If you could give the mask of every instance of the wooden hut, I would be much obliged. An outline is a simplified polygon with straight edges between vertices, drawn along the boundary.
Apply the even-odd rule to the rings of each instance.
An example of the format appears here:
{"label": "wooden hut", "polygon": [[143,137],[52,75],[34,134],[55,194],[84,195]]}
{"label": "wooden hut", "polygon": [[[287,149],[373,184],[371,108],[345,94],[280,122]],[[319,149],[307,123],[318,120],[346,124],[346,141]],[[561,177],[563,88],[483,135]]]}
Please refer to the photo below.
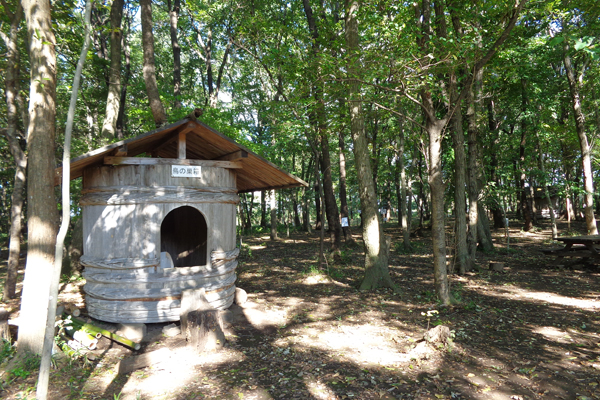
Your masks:
{"label": "wooden hut", "polygon": [[[205,288],[207,300],[216,308],[223,309],[232,305],[235,289],[235,270],[239,251],[236,247],[236,206],[239,201],[238,193],[301,186],[307,183],[289,174],[213,129],[192,118],[93,151],[72,160],[71,175],[73,179],[82,177],[83,252],[81,262],[84,267],[86,305],[89,316],[109,322],[165,322],[179,319],[181,292],[186,289]],[[62,172],[57,169],[57,181]]]}

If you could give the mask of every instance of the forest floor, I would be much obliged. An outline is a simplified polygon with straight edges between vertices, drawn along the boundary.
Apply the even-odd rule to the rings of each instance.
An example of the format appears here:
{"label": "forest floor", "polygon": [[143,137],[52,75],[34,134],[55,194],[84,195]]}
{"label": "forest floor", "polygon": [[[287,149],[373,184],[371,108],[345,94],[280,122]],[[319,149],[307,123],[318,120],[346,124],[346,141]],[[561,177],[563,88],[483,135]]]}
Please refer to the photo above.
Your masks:
{"label": "forest floor", "polygon": [[[575,266],[567,269],[555,265],[553,257],[542,254],[539,250],[557,247],[552,241],[548,225],[526,234],[512,224],[508,248],[503,230],[495,232],[495,252],[477,255],[479,271],[450,276],[452,293],[461,303],[444,309],[435,300],[430,233],[412,239],[413,253],[402,251],[400,231],[394,224],[386,225],[385,232],[393,237],[389,272],[400,289],[400,294],[386,289],[362,293],[356,290],[364,274],[362,245],[346,246],[338,260],[329,259],[329,272],[317,270],[318,234],[294,233],[273,243],[266,234],[244,237],[236,285],[248,291],[249,299],[243,307],[233,306],[235,318],[223,350],[198,356],[190,353],[181,337],[168,338],[160,335],[163,324],[152,324],[148,330],[155,333],[137,353],[103,339],[93,360],[59,360],[51,375],[50,399],[447,399],[600,399],[600,301],[600,266]],[[0,397],[7,399],[34,398],[35,375],[23,367],[12,372],[2,371]],[[166,347],[170,349],[170,358],[126,375],[115,373],[115,365],[121,358]],[[450,328],[454,337],[450,343],[435,347],[421,341],[428,328],[442,324]],[[80,281],[62,285],[61,300],[83,305]],[[583,233],[583,226],[568,230],[566,224],[559,226],[561,235]],[[488,270],[490,261],[506,263],[503,273]],[[3,303],[5,307],[18,312],[18,303]],[[354,227],[354,238],[359,241],[358,229]]]}

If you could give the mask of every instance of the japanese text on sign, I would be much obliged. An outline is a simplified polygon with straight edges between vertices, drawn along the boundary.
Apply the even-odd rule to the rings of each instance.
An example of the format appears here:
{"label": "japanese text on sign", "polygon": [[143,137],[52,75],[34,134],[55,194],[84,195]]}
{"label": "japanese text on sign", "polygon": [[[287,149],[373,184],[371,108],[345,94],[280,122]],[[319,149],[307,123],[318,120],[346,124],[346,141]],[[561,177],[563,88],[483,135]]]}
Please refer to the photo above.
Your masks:
{"label": "japanese text on sign", "polygon": [[201,167],[199,166],[174,165],[171,166],[171,177],[201,177]]}

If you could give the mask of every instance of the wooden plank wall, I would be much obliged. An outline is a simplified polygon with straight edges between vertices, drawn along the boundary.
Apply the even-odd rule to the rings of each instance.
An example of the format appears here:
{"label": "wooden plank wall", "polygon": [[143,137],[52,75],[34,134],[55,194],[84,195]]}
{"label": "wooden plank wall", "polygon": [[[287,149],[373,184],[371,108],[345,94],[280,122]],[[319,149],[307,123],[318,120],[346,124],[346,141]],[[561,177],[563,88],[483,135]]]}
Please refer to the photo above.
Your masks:
{"label": "wooden plank wall", "polygon": [[236,194],[236,179],[235,172],[227,169],[202,167],[202,178],[173,178],[169,165],[125,165],[116,167],[106,166],[91,168],[84,172],[82,204],[83,211],[84,255],[87,259],[109,260],[114,259],[154,260],[160,258],[160,230],[163,219],[170,211],[185,205],[196,208],[205,218],[208,230],[207,241],[206,263],[210,262],[209,257],[210,251],[228,251],[235,248],[235,221],[236,205],[239,200]]}

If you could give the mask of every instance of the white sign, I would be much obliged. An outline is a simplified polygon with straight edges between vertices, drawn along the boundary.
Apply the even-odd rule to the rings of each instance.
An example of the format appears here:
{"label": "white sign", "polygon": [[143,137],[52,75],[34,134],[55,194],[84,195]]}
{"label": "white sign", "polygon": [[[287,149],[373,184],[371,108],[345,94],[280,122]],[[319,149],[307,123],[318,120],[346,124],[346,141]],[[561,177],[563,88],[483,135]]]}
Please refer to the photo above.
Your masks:
{"label": "white sign", "polygon": [[171,166],[171,177],[201,177],[201,167],[199,166],[174,165]]}
{"label": "white sign", "polygon": [[341,222],[341,226],[343,227],[347,227],[349,226],[348,217],[342,217]]}

